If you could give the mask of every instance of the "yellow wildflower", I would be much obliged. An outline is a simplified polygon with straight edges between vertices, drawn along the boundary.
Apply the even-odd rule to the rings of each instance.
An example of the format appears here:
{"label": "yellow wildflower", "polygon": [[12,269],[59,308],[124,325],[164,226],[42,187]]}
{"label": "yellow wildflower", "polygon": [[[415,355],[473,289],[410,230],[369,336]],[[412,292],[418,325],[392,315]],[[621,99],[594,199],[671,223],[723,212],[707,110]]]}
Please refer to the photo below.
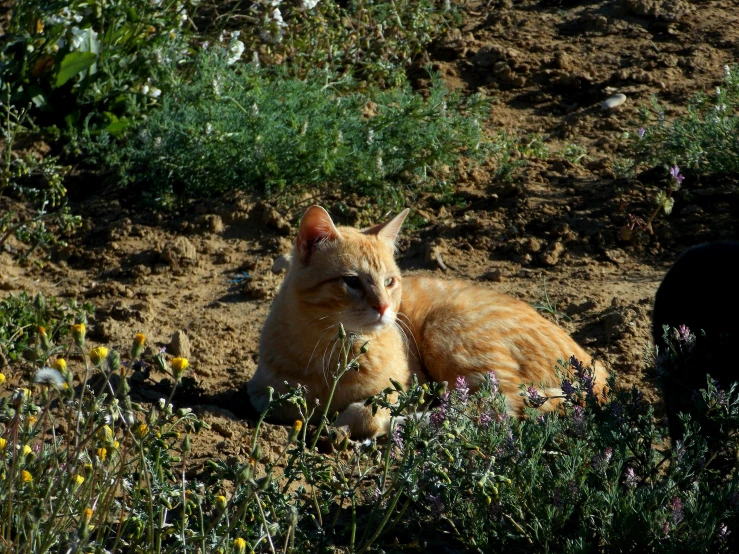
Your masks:
{"label": "yellow wildflower", "polygon": [[107,449],[104,447],[102,447],[97,449],[97,454],[98,458],[102,461],[106,461],[105,460],[107,456]]}
{"label": "yellow wildflower", "polygon": [[52,367],[56,369],[62,373],[66,371],[67,367],[66,359],[62,358],[58,358],[54,363]]}
{"label": "yellow wildflower", "polygon": [[28,419],[28,424],[32,426],[37,420],[38,419],[34,416],[29,416]]}
{"label": "yellow wildflower", "polygon": [[180,357],[176,357],[171,360],[171,365],[174,376],[176,380],[179,380],[184,372],[189,366],[189,362],[186,358]]}
{"label": "yellow wildflower", "polygon": [[84,521],[88,524],[91,519],[93,514],[93,510],[89,508],[85,508],[83,515]]}
{"label": "yellow wildflower", "polygon": [[145,423],[141,423],[135,427],[134,430],[135,434],[140,437],[144,437],[148,432],[148,427]]}
{"label": "yellow wildflower", "polygon": [[246,542],[243,538],[239,537],[234,540],[233,545],[236,550],[237,554],[243,554],[245,551],[246,546]]}
{"label": "yellow wildflower", "polygon": [[0,438],[0,451],[4,451],[7,445],[7,443],[6,439],[2,438]]}
{"label": "yellow wildflower", "polygon": [[221,495],[220,495],[216,497],[216,506],[220,511],[224,510],[227,506],[227,500],[225,496]]}
{"label": "yellow wildflower", "polygon": [[120,446],[119,441],[118,442],[117,440],[113,442],[113,448],[117,450],[119,447]]}
{"label": "yellow wildflower", "polygon": [[46,330],[45,327],[41,326],[38,326],[38,331],[39,335],[43,337],[47,336]]}
{"label": "yellow wildflower", "polygon": [[0,385],[4,384],[6,380],[6,376],[2,373],[0,373]]}
{"label": "yellow wildflower", "polygon": [[32,453],[32,449],[30,446],[26,445],[24,445],[22,451],[22,455],[25,456],[26,456]]}
{"label": "yellow wildflower", "polygon": [[98,432],[98,438],[101,440],[105,440],[112,439],[113,435],[113,433],[111,429],[108,425],[104,425]]}
{"label": "yellow wildflower", "polygon": [[81,348],[84,346],[86,329],[84,323],[79,323],[71,326],[70,330],[74,340],[78,347]]}
{"label": "yellow wildflower", "polygon": [[24,482],[31,482],[33,479],[31,473],[26,470],[22,470],[21,475],[21,480]]}
{"label": "yellow wildflower", "polygon": [[139,333],[135,335],[132,346],[130,355],[132,360],[138,358],[142,354],[144,347],[144,343],[146,339],[145,334]]}
{"label": "yellow wildflower", "polygon": [[74,481],[77,486],[78,486],[83,484],[85,480],[85,477],[81,475],[77,474],[76,476],[75,474]]}
{"label": "yellow wildflower", "polygon": [[91,361],[94,365],[97,365],[107,358],[108,353],[108,349],[104,346],[100,346],[95,348],[89,352],[89,356]]}

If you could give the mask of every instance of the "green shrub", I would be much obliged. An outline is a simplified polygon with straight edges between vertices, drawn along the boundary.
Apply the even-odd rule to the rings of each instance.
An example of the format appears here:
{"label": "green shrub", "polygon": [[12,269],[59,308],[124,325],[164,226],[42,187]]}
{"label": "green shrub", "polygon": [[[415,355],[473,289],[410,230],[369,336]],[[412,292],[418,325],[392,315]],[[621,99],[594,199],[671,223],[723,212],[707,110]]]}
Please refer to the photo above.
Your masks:
{"label": "green shrub", "polygon": [[181,62],[190,56],[188,46],[193,34],[187,19],[187,4],[172,1],[152,2],[148,0],[104,0],[58,2],[51,0],[26,0],[15,3],[8,27],[0,48],[0,79],[12,89],[11,103],[22,106],[32,104],[43,124],[76,129],[89,117],[97,128],[105,128],[110,134],[119,134],[124,131],[132,116],[140,113],[154,103],[160,92],[172,83],[172,74]]}
{"label": "green shrub", "polygon": [[480,161],[488,150],[481,126],[488,105],[476,96],[463,100],[458,94],[449,92],[435,75],[427,100],[407,88],[343,94],[335,90],[331,74],[314,74],[304,81],[247,65],[236,71],[221,55],[210,53],[201,58],[195,80],[163,95],[161,108],[151,113],[120,153],[111,152],[104,139],[97,144],[109,161],[115,155],[120,176],[125,186],[141,188],[161,202],[173,196],[194,197],[216,194],[231,190],[248,190],[272,196],[296,195],[308,190],[337,188],[374,198],[379,204],[403,203],[405,196],[428,190],[446,192],[454,181],[458,164],[462,157]]}
{"label": "green shrub", "polygon": [[334,0],[301,0],[285,2],[278,0],[260,0],[249,5],[248,16],[227,24],[238,25],[242,32],[234,39],[240,41],[241,47],[231,39],[236,52],[251,52],[263,65],[286,65],[292,75],[304,77],[315,67],[340,73],[350,72],[358,79],[380,86],[397,86],[406,82],[405,69],[433,40],[441,35],[451,26],[461,23],[462,18],[457,9],[458,2],[449,0],[396,0],[389,2],[354,0],[338,2]]}
{"label": "green shrub", "polygon": [[668,121],[662,106],[653,98],[652,107],[641,111],[642,128],[632,140],[631,145],[634,159],[640,165],[676,164],[699,175],[718,174],[730,175],[739,173],[739,66],[724,66],[724,84],[716,89],[713,94],[698,94],[689,102],[687,114]]}
{"label": "green shrub", "polygon": [[[452,393],[442,384],[415,384],[406,392],[396,383],[368,402],[391,409],[394,431],[387,439],[352,442],[332,426],[328,406],[308,406],[302,387],[271,398],[271,409],[290,402],[302,413],[275,454],[266,457],[261,438],[263,419],[256,423],[247,462],[211,460],[200,472],[186,471],[191,435],[206,425],[189,410],[176,410],[169,404],[189,364],[180,357],[168,361],[163,353],[144,361],[144,335],[137,335],[128,360],[102,346],[85,352],[84,327],[77,325],[66,343],[81,365],[82,388],[73,387],[73,372],[64,360],[51,360],[64,344],[47,349],[32,365],[39,368],[30,389],[18,389],[0,401],[0,471],[0,536],[19,553],[55,551],[206,552],[405,551],[409,548],[433,551],[598,552],[728,552],[736,550],[739,519],[739,481],[734,443],[719,445],[721,456],[709,451],[701,430],[686,417],[688,433],[669,451],[660,442],[665,433],[636,389],[594,395],[591,369],[574,359],[561,363],[564,409],[543,415],[533,410],[522,421],[509,417],[494,374],[488,374],[480,390],[472,394],[461,377]],[[147,409],[130,400],[128,378],[148,366],[171,375],[171,395]],[[739,393],[708,388],[702,395],[708,404],[732,407],[706,414],[737,426]],[[333,372],[334,386],[362,360],[348,358],[350,336],[342,332],[337,339],[346,356]],[[550,401],[525,384],[521,392],[533,406]],[[320,425],[312,433],[306,421],[314,420]],[[320,441],[332,454],[321,454],[317,448]],[[398,393],[397,403],[388,402],[390,393]]]}
{"label": "green shrub", "polygon": [[6,362],[17,360],[22,355],[33,361],[47,357],[52,344],[67,335],[71,325],[77,320],[83,321],[87,313],[92,313],[93,309],[92,304],[86,303],[80,307],[75,301],[61,303],[54,297],[45,298],[40,292],[32,299],[27,293],[23,292],[18,295],[12,295],[0,300],[0,355]]}

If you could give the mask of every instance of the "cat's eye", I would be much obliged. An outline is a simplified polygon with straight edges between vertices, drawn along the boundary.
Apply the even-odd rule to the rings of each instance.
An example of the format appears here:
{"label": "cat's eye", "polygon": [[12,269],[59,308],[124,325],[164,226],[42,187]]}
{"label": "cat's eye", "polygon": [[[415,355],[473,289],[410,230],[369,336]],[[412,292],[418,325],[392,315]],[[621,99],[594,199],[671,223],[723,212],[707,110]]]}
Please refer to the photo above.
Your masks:
{"label": "cat's eye", "polygon": [[396,279],[394,277],[390,277],[385,280],[384,284],[386,288],[390,288],[391,287],[396,283]]}
{"label": "cat's eye", "polygon": [[361,286],[361,281],[359,277],[355,276],[345,276],[341,278],[347,286],[352,289],[360,289],[362,285]]}

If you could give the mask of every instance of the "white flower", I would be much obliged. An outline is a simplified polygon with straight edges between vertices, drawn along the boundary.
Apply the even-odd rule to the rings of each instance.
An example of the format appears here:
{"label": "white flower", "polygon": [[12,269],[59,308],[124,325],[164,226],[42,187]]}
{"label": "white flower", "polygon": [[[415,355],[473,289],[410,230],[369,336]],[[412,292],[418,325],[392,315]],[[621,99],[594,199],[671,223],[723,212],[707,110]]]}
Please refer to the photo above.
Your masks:
{"label": "white flower", "polygon": [[97,32],[90,28],[81,29],[75,26],[70,29],[71,34],[72,34],[70,50],[78,50],[86,41],[92,45],[97,43]]}
{"label": "white flower", "polygon": [[259,114],[259,109],[256,103],[254,103],[251,108],[253,117],[257,117]]}
{"label": "white flower", "polygon": [[148,84],[144,84],[141,88],[141,93],[148,96],[150,88]]}
{"label": "white flower", "polygon": [[57,387],[61,387],[65,382],[65,381],[62,375],[58,370],[47,367],[43,367],[37,371],[34,377],[34,383],[47,384]]}
{"label": "white flower", "polygon": [[368,135],[367,144],[372,144],[374,141],[374,130],[370,129],[368,132]]}
{"label": "white flower", "polygon": [[238,39],[240,35],[240,31],[238,30],[236,30],[231,32],[231,39],[234,40]]}
{"label": "white flower", "polygon": [[271,18],[276,24],[277,22],[278,27],[286,27],[286,24],[285,24],[280,11],[279,8],[275,8],[272,12],[271,14]]}
{"label": "white flower", "polygon": [[83,16],[79,15],[80,14],[76,14],[72,16],[72,18],[76,23],[80,23],[83,19]]}
{"label": "white flower", "polygon": [[244,43],[238,40],[232,40],[229,46],[229,56],[227,60],[227,64],[231,65],[240,59],[245,49]]}
{"label": "white flower", "polygon": [[320,0],[301,0],[301,7],[305,10],[312,10],[318,4]]}
{"label": "white flower", "polygon": [[35,50],[33,46],[34,45],[29,44],[26,48],[29,53],[35,52],[33,51]]}
{"label": "white flower", "polygon": [[721,89],[720,87],[716,87],[715,92],[716,96],[720,96],[721,94]]}
{"label": "white flower", "polygon": [[731,75],[731,73],[729,65],[724,65],[724,73],[726,78],[729,78]]}
{"label": "white flower", "polygon": [[267,3],[269,6],[276,7],[280,5],[282,0],[267,0]]}
{"label": "white flower", "polygon": [[212,123],[208,122],[206,125],[205,130],[206,135],[208,135],[212,134],[213,130],[213,128]]}
{"label": "white flower", "polygon": [[213,93],[216,98],[220,98],[220,84],[218,80],[214,79],[211,84]]}
{"label": "white flower", "polygon": [[156,87],[150,87],[148,95],[153,98],[157,98],[161,95],[162,91]]}

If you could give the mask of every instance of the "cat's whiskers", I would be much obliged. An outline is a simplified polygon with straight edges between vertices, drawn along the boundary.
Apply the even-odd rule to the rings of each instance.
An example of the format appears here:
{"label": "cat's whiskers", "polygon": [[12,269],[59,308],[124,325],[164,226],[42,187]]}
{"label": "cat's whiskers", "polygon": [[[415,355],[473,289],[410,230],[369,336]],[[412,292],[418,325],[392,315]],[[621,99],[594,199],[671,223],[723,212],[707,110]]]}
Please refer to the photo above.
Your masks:
{"label": "cat's whiskers", "polygon": [[333,342],[332,345],[328,360],[328,366],[326,363],[325,357],[328,344],[324,350],[324,355],[322,372],[323,374],[325,383],[329,386],[328,372],[329,372],[334,351],[338,343],[341,342],[343,343],[342,339],[337,337]]}
{"label": "cat's whiskers", "polygon": [[[416,340],[410,324],[410,318],[405,314],[399,311],[398,310],[395,321],[402,326],[407,330],[407,334],[412,338],[414,343],[416,352],[420,352],[420,348]],[[400,319],[401,316],[405,318],[407,321]],[[415,354],[412,355],[416,358]]]}
{"label": "cat's whiskers", "polygon": [[[308,362],[306,366],[305,371],[307,374],[310,370],[310,365],[315,352],[323,337],[329,330],[333,328],[338,326],[338,323],[335,323],[324,329],[319,337],[319,338],[314,347]],[[329,316],[323,316],[324,319]],[[328,343],[326,347],[328,347]]]}

